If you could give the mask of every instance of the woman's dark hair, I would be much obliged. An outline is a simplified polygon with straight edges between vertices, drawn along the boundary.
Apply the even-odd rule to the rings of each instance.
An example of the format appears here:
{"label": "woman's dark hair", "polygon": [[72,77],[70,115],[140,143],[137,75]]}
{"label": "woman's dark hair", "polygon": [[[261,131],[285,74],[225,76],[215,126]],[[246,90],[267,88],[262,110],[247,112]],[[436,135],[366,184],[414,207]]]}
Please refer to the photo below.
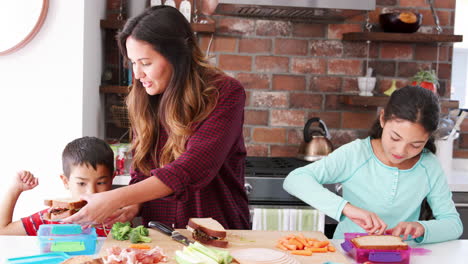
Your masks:
{"label": "woman's dark hair", "polygon": [[94,137],[83,137],[74,140],[67,144],[63,151],[62,156],[62,162],[63,172],[66,177],[69,177],[72,170],[74,166],[83,165],[92,166],[96,170],[98,165],[102,165],[106,167],[109,171],[112,176],[114,172],[114,153],[108,144],[104,141],[98,138]]}
{"label": "woman's dark hair", "polygon": [[[439,121],[439,114],[440,110],[438,98],[433,92],[418,86],[406,86],[393,92],[384,110],[384,121],[388,121],[394,119],[400,119],[421,124],[427,132],[431,135],[425,146],[429,150],[434,154],[436,150],[432,133],[437,129]],[[381,125],[378,117],[369,131],[369,137],[376,139],[381,138],[383,129]]]}

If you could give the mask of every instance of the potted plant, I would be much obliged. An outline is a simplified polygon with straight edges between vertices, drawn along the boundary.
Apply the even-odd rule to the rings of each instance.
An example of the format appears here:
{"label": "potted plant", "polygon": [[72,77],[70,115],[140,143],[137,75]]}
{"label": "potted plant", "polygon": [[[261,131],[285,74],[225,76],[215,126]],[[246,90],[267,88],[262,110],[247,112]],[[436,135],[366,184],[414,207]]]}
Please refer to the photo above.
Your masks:
{"label": "potted plant", "polygon": [[417,85],[421,87],[425,88],[437,94],[437,88],[439,84],[437,75],[436,74],[434,70],[420,70],[412,77],[411,82],[412,80],[411,85]]}

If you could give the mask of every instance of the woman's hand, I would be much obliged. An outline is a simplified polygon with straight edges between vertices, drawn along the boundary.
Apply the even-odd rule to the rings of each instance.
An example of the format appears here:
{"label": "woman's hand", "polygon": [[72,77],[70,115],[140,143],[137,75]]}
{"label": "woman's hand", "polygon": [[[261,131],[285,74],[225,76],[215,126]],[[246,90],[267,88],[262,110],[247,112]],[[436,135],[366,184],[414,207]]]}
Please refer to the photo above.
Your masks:
{"label": "woman's hand", "polygon": [[137,204],[133,205],[127,206],[117,210],[114,214],[110,216],[104,224],[105,225],[111,227],[114,223],[119,222],[123,222],[132,221],[138,214],[141,207],[141,205],[140,204]]}
{"label": "woman's hand", "polygon": [[409,235],[411,235],[413,239],[417,238],[421,236],[425,233],[425,229],[423,225],[417,222],[400,222],[396,227],[387,230],[386,233],[391,235],[398,236],[403,235],[403,240],[407,240]]}
{"label": "woman's hand", "polygon": [[109,218],[120,209],[121,206],[119,205],[118,200],[114,198],[112,191],[109,191],[92,194],[81,195],[81,199],[85,200],[88,202],[86,206],[81,209],[75,214],[62,220],[63,222],[67,222],[79,224],[83,225],[102,224],[108,221],[108,217]]}
{"label": "woman's hand", "polygon": [[367,233],[372,234],[383,234],[387,227],[387,224],[376,214],[350,204],[351,203],[347,203],[344,208],[342,213],[358,225],[364,229]]}

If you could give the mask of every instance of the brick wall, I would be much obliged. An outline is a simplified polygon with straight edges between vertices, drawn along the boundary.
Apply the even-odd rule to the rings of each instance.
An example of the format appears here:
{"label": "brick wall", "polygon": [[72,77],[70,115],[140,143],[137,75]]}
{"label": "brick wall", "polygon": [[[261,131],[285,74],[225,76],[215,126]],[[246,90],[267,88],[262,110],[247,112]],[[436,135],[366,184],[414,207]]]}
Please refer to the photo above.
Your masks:
{"label": "brick wall", "polygon": [[[339,96],[343,94],[357,94],[357,78],[365,73],[366,42],[341,41],[344,32],[364,31],[365,16],[363,15],[348,20],[340,24],[323,24],[222,16],[214,16],[217,26],[210,52],[216,65],[242,82],[247,92],[244,133],[249,156],[295,156],[302,140],[302,130],[305,123],[310,117],[319,117],[325,121],[331,131],[333,145],[337,147],[354,139],[366,137],[368,129],[376,116],[377,108],[351,107],[340,103]],[[397,86],[401,87],[409,83],[408,79],[420,69],[435,69],[436,53],[437,48],[435,44],[377,42],[370,45],[370,66],[373,67],[378,80],[374,91],[377,95],[389,88],[392,80],[397,80]],[[378,16],[384,7],[415,10],[424,14],[423,25],[419,32],[436,33],[434,23],[427,0],[377,0],[377,9],[369,14],[374,31],[380,31],[378,24]],[[452,43],[442,45],[440,52],[439,74],[441,89],[444,95],[449,95],[451,68]],[[453,33],[455,9],[455,0],[436,0],[435,5],[444,33]],[[468,134],[464,134],[455,144],[455,157],[468,157]],[[210,39],[209,35],[200,34],[200,41],[202,48],[206,49]],[[468,120],[465,120],[462,130],[468,131]]]}

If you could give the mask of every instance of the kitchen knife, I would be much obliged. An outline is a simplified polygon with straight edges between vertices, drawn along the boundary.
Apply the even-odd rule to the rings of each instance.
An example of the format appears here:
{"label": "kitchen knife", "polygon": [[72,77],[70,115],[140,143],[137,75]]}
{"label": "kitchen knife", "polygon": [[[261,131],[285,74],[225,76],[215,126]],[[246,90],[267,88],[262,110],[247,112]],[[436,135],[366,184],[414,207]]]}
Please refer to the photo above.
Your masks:
{"label": "kitchen knife", "polygon": [[187,246],[191,243],[193,243],[193,241],[189,239],[185,236],[174,230],[173,228],[166,225],[160,222],[156,221],[150,221],[148,224],[149,227],[157,230],[167,235],[168,235],[174,240]]}

